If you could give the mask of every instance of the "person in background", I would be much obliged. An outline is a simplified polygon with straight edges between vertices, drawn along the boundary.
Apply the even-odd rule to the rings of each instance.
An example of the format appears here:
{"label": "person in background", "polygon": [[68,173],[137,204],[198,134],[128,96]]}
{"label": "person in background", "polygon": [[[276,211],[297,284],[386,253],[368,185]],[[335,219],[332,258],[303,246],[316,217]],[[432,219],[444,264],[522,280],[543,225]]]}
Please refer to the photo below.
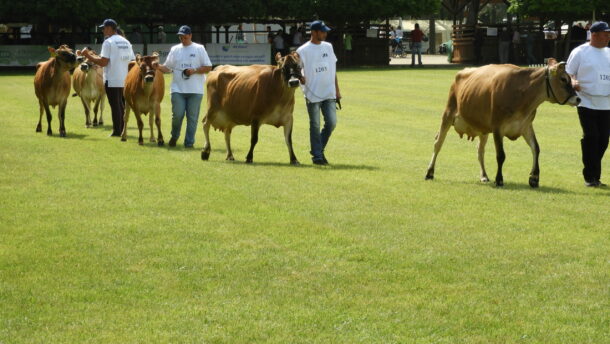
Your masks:
{"label": "person in background", "polygon": [[499,35],[499,60],[500,64],[505,64],[509,62],[510,48],[512,37],[511,33],[507,27],[503,27]]}
{"label": "person in background", "polygon": [[273,39],[273,45],[275,53],[273,55],[278,52],[283,56],[286,54],[285,49],[285,43],[284,39],[283,30],[281,29],[277,31],[277,33]]}
{"label": "person in background", "polygon": [[272,31],[271,30],[271,26],[267,26],[266,28],[267,36],[267,41],[269,44],[273,44],[274,35]]}
{"label": "person in background", "polygon": [[154,67],[164,73],[173,72],[171,87],[172,117],[172,128],[169,146],[175,147],[181,131],[183,120],[186,113],[187,125],[184,144],[185,148],[193,148],[200,110],[200,105],[204,94],[205,74],[211,71],[212,64],[203,45],[192,42],[192,32],[189,26],[184,25],[179,28],[178,35],[181,43],[173,46],[170,51],[164,64],[156,64]]}
{"label": "person in background", "polygon": [[[301,82],[310,121],[310,137],[312,162],[317,165],[328,165],[324,150],[337,123],[336,110],[337,101],[341,100],[341,96],[336,75],[336,65],[337,59],[334,53],[333,46],[325,40],[330,29],[324,22],[318,20],[311,23],[311,39],[297,49],[303,74]],[[320,132],[320,111],[324,118],[324,127]]]}
{"label": "person in background", "polygon": [[158,26],[157,41],[157,43],[165,43],[166,41],[166,34],[164,31],[164,27],[162,26]]}
{"label": "person in background", "polygon": [[297,48],[303,44],[304,42],[304,36],[303,31],[304,31],[302,26],[299,26],[295,31],[293,37],[292,45]]}
{"label": "person in background", "polygon": [[129,39],[131,44],[140,44],[144,43],[143,37],[140,31],[140,29],[139,27],[135,27],[132,32]]}
{"label": "person in background", "polygon": [[242,24],[239,24],[237,29],[236,38],[236,43],[237,43],[241,44],[246,43],[245,34],[244,35]]}
{"label": "person in background", "polygon": [[590,25],[591,41],[583,44],[571,51],[566,67],[566,72],[571,75],[573,86],[581,100],[577,108],[579,119],[583,132],[583,137],[581,141],[582,159],[584,165],[583,174],[586,187],[595,187],[606,186],[601,180],[602,159],[609,143],[610,127],[610,49],[608,45],[610,41],[610,28],[606,22],[601,21]]}
{"label": "person in background", "polygon": [[424,36],[423,32],[421,31],[418,23],[416,23],[412,32],[411,30],[411,43],[412,45],[411,50],[412,60],[411,67],[415,67],[415,53],[418,57],[418,63],[420,67],[424,64],[422,64],[421,55],[422,43]]}
{"label": "person in background", "polygon": [[81,52],[87,59],[100,66],[104,67],[103,75],[103,79],[109,104],[111,108],[113,125],[113,130],[110,136],[119,137],[123,129],[123,119],[125,108],[125,103],[123,95],[124,82],[128,72],[128,63],[136,58],[135,57],[130,42],[122,36],[118,34],[118,24],[112,19],[106,19],[100,27],[103,28],[103,33],[106,38],[103,43],[101,52],[99,56],[94,55],[86,48]]}

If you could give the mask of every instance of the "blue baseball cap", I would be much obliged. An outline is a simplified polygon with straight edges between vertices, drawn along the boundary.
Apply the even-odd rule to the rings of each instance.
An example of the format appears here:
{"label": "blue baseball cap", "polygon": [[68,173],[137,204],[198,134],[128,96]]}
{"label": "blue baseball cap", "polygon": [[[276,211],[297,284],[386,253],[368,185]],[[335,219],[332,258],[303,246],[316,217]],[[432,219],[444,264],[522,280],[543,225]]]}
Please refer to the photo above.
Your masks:
{"label": "blue baseball cap", "polygon": [[103,28],[104,27],[109,26],[115,29],[116,29],[118,25],[116,21],[112,19],[105,19],[103,23],[104,24],[99,25],[99,28]]}
{"label": "blue baseball cap", "polygon": [[610,30],[608,23],[601,21],[593,23],[590,28],[590,32],[594,33],[595,32],[602,32],[604,31],[609,32]]}
{"label": "blue baseball cap", "polygon": [[310,26],[311,31],[312,30],[326,32],[331,31],[331,29],[327,26],[326,26],[324,22],[319,20],[315,20],[317,21],[312,22]]}
{"label": "blue baseball cap", "polygon": [[183,35],[192,34],[191,28],[189,26],[185,25],[184,25],[182,26],[181,26],[177,34],[179,35]]}

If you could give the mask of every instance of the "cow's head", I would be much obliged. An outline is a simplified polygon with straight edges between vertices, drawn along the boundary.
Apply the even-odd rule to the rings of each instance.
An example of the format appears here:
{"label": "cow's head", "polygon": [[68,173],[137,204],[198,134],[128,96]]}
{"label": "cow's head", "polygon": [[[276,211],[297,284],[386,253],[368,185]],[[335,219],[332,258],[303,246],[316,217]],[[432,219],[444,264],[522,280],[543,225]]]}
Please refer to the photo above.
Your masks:
{"label": "cow's head", "polygon": [[565,70],[566,66],[566,62],[557,62],[554,58],[549,58],[545,73],[547,97],[548,97],[551,103],[557,103],[562,105],[567,104],[574,106],[578,105],[580,103],[580,99],[577,95],[572,85],[571,77]]}
{"label": "cow's head", "polygon": [[66,69],[70,69],[74,68],[78,65],[77,58],[74,52],[66,45],[62,45],[57,49],[48,46],[48,50],[52,58],[55,58],[55,60],[58,64]]}
{"label": "cow's head", "polygon": [[155,76],[155,68],[152,66],[159,61],[159,55],[156,51],[152,55],[146,56],[136,55],[136,63],[139,67],[141,76],[145,83],[153,83]]}
{"label": "cow's head", "polygon": [[[77,50],[76,53],[77,57],[77,61],[79,65],[80,70],[86,73],[93,70],[97,69],[97,65],[95,64],[91,61],[81,54],[80,50]],[[91,51],[92,54],[96,55],[96,51]]]}
{"label": "cow's head", "polygon": [[282,69],[282,74],[289,87],[297,87],[302,77],[299,57],[297,53],[295,52],[282,57],[280,53],[276,53],[276,60],[278,68]]}

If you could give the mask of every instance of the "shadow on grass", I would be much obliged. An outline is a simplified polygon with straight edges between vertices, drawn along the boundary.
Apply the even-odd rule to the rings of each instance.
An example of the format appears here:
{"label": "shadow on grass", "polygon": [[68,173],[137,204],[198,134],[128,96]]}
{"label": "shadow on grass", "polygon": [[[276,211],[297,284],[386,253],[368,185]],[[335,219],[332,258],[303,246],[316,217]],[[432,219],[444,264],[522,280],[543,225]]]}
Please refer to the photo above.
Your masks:
{"label": "shadow on grass", "polygon": [[371,171],[380,169],[378,167],[363,165],[335,164],[331,164],[323,166],[314,165],[310,163],[295,165],[291,165],[288,161],[284,163],[280,162],[273,162],[257,161],[255,160],[252,164],[248,164],[244,161],[237,160],[229,163],[251,167],[262,166],[286,167],[293,168],[315,168],[323,170],[367,170]]}
{"label": "shadow on grass", "polygon": [[549,186],[541,185],[537,188],[531,188],[528,183],[509,182],[505,182],[504,186],[498,188],[493,181],[493,180],[485,183],[478,181],[466,181],[462,180],[458,181],[443,180],[445,181],[424,181],[428,183],[433,183],[440,182],[444,184],[450,184],[455,183],[463,185],[471,185],[474,187],[489,188],[496,189],[500,191],[505,190],[527,191],[534,192],[548,193],[561,194],[588,194],[583,192],[575,192],[571,190]]}

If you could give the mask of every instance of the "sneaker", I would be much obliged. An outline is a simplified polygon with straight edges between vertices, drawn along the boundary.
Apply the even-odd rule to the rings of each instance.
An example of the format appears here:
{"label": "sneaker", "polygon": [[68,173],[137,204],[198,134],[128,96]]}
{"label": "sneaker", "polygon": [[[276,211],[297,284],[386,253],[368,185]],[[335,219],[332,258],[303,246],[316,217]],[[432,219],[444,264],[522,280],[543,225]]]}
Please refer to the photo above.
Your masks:
{"label": "sneaker", "polygon": [[323,156],[322,159],[324,163],[324,164],[328,165],[329,163],[325,156]]}
{"label": "sneaker", "polygon": [[607,184],[603,183],[599,180],[597,180],[597,186],[600,187],[607,187]]}
{"label": "sneaker", "polygon": [[318,165],[327,165],[328,163],[323,159],[312,159],[313,164]]}
{"label": "sneaker", "polygon": [[168,144],[170,148],[171,147],[175,147],[177,142],[177,139],[173,138],[171,138]]}
{"label": "sneaker", "polygon": [[585,186],[588,187],[598,187],[600,184],[596,181],[588,182],[590,181],[585,181]]}
{"label": "sneaker", "polygon": [[185,149],[192,149],[195,147],[192,145],[185,145]]}

